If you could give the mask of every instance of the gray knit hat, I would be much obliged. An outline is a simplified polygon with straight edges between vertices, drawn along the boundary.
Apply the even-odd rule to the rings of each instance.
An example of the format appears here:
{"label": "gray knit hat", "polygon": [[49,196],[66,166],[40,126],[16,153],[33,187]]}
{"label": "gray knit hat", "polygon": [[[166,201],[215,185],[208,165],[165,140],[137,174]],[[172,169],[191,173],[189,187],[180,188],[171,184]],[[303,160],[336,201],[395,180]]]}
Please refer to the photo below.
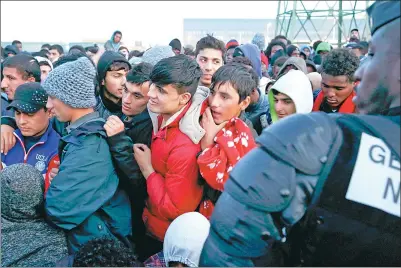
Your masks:
{"label": "gray knit hat", "polygon": [[258,46],[259,50],[264,51],[266,49],[265,42],[265,36],[261,33],[256,33],[252,40],[252,44],[256,44],[254,45]]}
{"label": "gray knit hat", "polygon": [[175,55],[173,51],[171,46],[156,46],[144,52],[144,54],[142,57],[142,62],[146,62],[152,64],[152,65],[156,65],[159,61],[165,58],[176,56]]}
{"label": "gray knit hat", "polygon": [[8,219],[20,220],[27,219],[34,219],[44,215],[40,215],[40,210],[43,205],[44,199],[44,180],[42,174],[34,167],[28,164],[15,164],[6,167],[1,173],[1,209],[2,217],[6,217]]}
{"label": "gray knit hat", "polygon": [[53,96],[74,108],[90,108],[96,106],[95,89],[96,69],[90,60],[85,57],[81,57],[74,61],[65,63],[56,68],[51,72],[49,74],[43,85],[44,88],[49,96]]}

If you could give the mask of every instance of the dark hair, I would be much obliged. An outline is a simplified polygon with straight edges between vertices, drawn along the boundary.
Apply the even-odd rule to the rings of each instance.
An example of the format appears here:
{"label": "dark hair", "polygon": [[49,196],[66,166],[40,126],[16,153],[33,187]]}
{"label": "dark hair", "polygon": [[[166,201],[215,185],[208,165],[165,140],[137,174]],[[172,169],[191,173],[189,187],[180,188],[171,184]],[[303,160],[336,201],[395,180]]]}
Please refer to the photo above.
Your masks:
{"label": "dark hair", "polygon": [[339,48],[341,49],[335,49],[329,52],[322,64],[322,73],[324,73],[333,76],[338,76],[347,75],[349,82],[354,81],[354,74],[357,69],[359,65],[359,58],[349,51],[350,50]]}
{"label": "dark hair", "polygon": [[144,265],[139,262],[136,255],[127,247],[121,242],[117,240],[106,237],[101,238],[96,238],[91,240],[82,246],[74,256],[73,267],[139,267]]}
{"label": "dark hair", "polygon": [[288,40],[287,38],[287,46],[292,44],[291,40]]}
{"label": "dark hair", "polygon": [[21,44],[22,46],[22,44],[21,41],[17,40],[13,40],[15,41],[12,41],[12,45],[14,45]]}
{"label": "dark hair", "polygon": [[195,55],[197,56],[201,50],[209,48],[211,49],[220,50],[222,53],[222,60],[224,57],[224,53],[225,55],[226,50],[224,42],[208,34],[207,36],[202,38],[197,42],[195,51]]}
{"label": "dark hair", "polygon": [[118,30],[114,32],[113,36],[114,38],[116,34],[120,34],[122,37],[122,32]]}
{"label": "dark hair", "polygon": [[281,46],[282,47],[284,51],[286,51],[286,47],[284,43],[278,40],[274,40],[270,42],[266,49],[264,53],[265,53],[266,57],[268,57],[268,59],[270,59],[270,55],[273,47],[277,45]]}
{"label": "dark hair", "polygon": [[276,40],[280,39],[284,39],[288,41],[289,41],[286,36],[282,35],[278,35],[273,39]]}
{"label": "dark hair", "polygon": [[242,56],[238,56],[233,58],[232,63],[237,63],[242,64],[246,66],[248,66],[252,68],[253,68],[252,62],[246,57]]}
{"label": "dark hair", "polygon": [[47,66],[51,68],[50,64],[46,61],[40,61],[39,64],[39,66]]}
{"label": "dark hair", "polygon": [[[255,80],[250,71],[251,70],[254,72],[253,69],[248,69],[248,68],[241,64],[237,63],[231,63],[224,65],[217,70],[214,74],[212,78],[212,84],[210,88],[212,92],[217,84],[223,85],[222,84],[228,83],[238,92],[239,96],[239,102],[243,101],[246,97],[251,95],[252,91],[257,88],[257,84]],[[256,76],[257,78],[257,74],[255,72]]]}
{"label": "dark hair", "polygon": [[70,48],[68,53],[70,54],[72,53],[76,53],[75,51],[77,50],[83,53],[86,53],[86,51],[83,46],[79,45],[75,45]]}
{"label": "dark hair", "polygon": [[186,47],[184,47],[184,54],[190,56],[195,56],[195,51],[193,49]]}
{"label": "dark hair", "polygon": [[136,57],[142,57],[144,53],[145,52],[142,52],[138,50],[134,50],[130,52],[129,53],[129,58]]}
{"label": "dark hair", "polygon": [[184,94],[182,93],[189,92],[193,96],[197,89],[198,85],[202,72],[199,66],[196,61],[191,59],[188,56],[181,54],[160,60],[154,67],[151,73],[150,78],[152,82],[158,86],[173,85],[177,90],[179,94]]}
{"label": "dark hair", "polygon": [[87,52],[88,51],[94,54],[96,54],[98,51],[99,47],[95,46],[87,46],[89,47],[85,47],[85,51]]}
{"label": "dark hair", "polygon": [[291,57],[292,53],[296,50],[300,51],[299,50],[299,48],[297,46],[293,45],[288,45],[286,51],[288,56]]}
{"label": "dark hair", "polygon": [[48,48],[46,49],[50,49],[51,45],[47,43],[45,45],[44,43],[41,47],[41,49]]}
{"label": "dark hair", "polygon": [[354,31],[360,32],[359,31],[357,28],[355,28],[350,31],[352,33]]}
{"label": "dark hair", "polygon": [[115,61],[108,67],[107,72],[110,71],[117,71],[122,70],[129,71],[131,68],[130,64],[126,63],[128,62],[119,61]]}
{"label": "dark hair", "polygon": [[128,48],[124,46],[120,46],[118,50],[121,51],[119,50],[126,49],[129,53],[129,49]]}
{"label": "dark hair", "polygon": [[8,57],[3,63],[3,68],[15,68],[21,74],[23,79],[26,80],[30,77],[34,77],[35,78],[35,82],[40,82],[41,80],[41,74],[39,62],[33,57],[29,55],[23,54],[19,54],[12,57]]}
{"label": "dark hair", "polygon": [[319,41],[315,41],[313,44],[313,49],[315,52],[319,44],[323,42],[322,40],[317,40]]}
{"label": "dark hair", "polygon": [[128,82],[136,84],[142,84],[146,82],[151,80],[150,77],[153,67],[153,65],[149,63],[143,62],[134,66],[127,75],[126,77],[127,81]]}
{"label": "dark hair", "polygon": [[64,54],[64,50],[62,46],[57,44],[53,45],[48,49],[51,50],[57,50],[60,55]]}

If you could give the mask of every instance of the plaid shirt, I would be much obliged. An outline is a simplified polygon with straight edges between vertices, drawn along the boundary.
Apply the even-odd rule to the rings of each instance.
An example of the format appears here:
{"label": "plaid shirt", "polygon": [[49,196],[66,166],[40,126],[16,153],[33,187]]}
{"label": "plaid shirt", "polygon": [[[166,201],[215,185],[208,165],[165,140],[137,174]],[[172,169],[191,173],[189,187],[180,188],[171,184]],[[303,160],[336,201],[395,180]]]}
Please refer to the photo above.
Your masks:
{"label": "plaid shirt", "polygon": [[163,251],[159,252],[160,253],[155,254],[147,259],[144,263],[145,267],[167,267],[166,263],[165,262]]}

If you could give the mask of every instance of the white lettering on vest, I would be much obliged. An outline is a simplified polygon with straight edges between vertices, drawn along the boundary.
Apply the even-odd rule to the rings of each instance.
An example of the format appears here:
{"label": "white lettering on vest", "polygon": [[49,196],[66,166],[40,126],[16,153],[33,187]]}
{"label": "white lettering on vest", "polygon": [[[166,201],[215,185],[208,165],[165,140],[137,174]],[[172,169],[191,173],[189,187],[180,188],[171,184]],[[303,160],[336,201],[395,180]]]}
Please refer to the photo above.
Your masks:
{"label": "white lettering on vest", "polygon": [[392,153],[386,144],[380,139],[362,132],[360,147],[357,158],[346,195],[346,199],[372,207],[379,209],[393,215],[400,217],[400,163]]}

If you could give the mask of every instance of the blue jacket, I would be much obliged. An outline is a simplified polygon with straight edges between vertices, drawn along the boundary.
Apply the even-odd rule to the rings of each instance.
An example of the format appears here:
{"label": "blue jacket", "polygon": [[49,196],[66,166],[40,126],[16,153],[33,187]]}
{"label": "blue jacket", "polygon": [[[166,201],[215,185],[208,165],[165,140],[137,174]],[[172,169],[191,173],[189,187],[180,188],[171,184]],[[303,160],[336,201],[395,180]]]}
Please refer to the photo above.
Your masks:
{"label": "blue jacket", "polygon": [[75,253],[80,247],[91,239],[106,236],[121,240],[129,246],[128,237],[132,233],[131,220],[131,210],[129,198],[119,187],[119,179],[114,168],[108,144],[106,140],[107,136],[103,128],[105,121],[95,112],[78,119],[67,127],[67,135],[61,138],[59,149],[60,163],[59,173],[53,180],[48,190],[45,203],[46,211],[49,221],[67,232],[69,254]]}
{"label": "blue jacket", "polygon": [[6,110],[10,102],[8,99],[7,95],[3,92],[1,92],[1,116],[7,116],[14,117],[14,111],[12,110]]}
{"label": "blue jacket", "polygon": [[58,147],[60,136],[52,127],[50,123],[47,129],[38,142],[31,147],[27,152],[24,144],[24,137],[19,129],[15,130],[14,133],[17,141],[14,147],[9,151],[7,155],[1,154],[1,157],[3,166],[7,166],[18,163],[25,163],[29,164],[33,166],[37,169],[44,175],[46,174],[50,161],[57,156],[58,152]]}

